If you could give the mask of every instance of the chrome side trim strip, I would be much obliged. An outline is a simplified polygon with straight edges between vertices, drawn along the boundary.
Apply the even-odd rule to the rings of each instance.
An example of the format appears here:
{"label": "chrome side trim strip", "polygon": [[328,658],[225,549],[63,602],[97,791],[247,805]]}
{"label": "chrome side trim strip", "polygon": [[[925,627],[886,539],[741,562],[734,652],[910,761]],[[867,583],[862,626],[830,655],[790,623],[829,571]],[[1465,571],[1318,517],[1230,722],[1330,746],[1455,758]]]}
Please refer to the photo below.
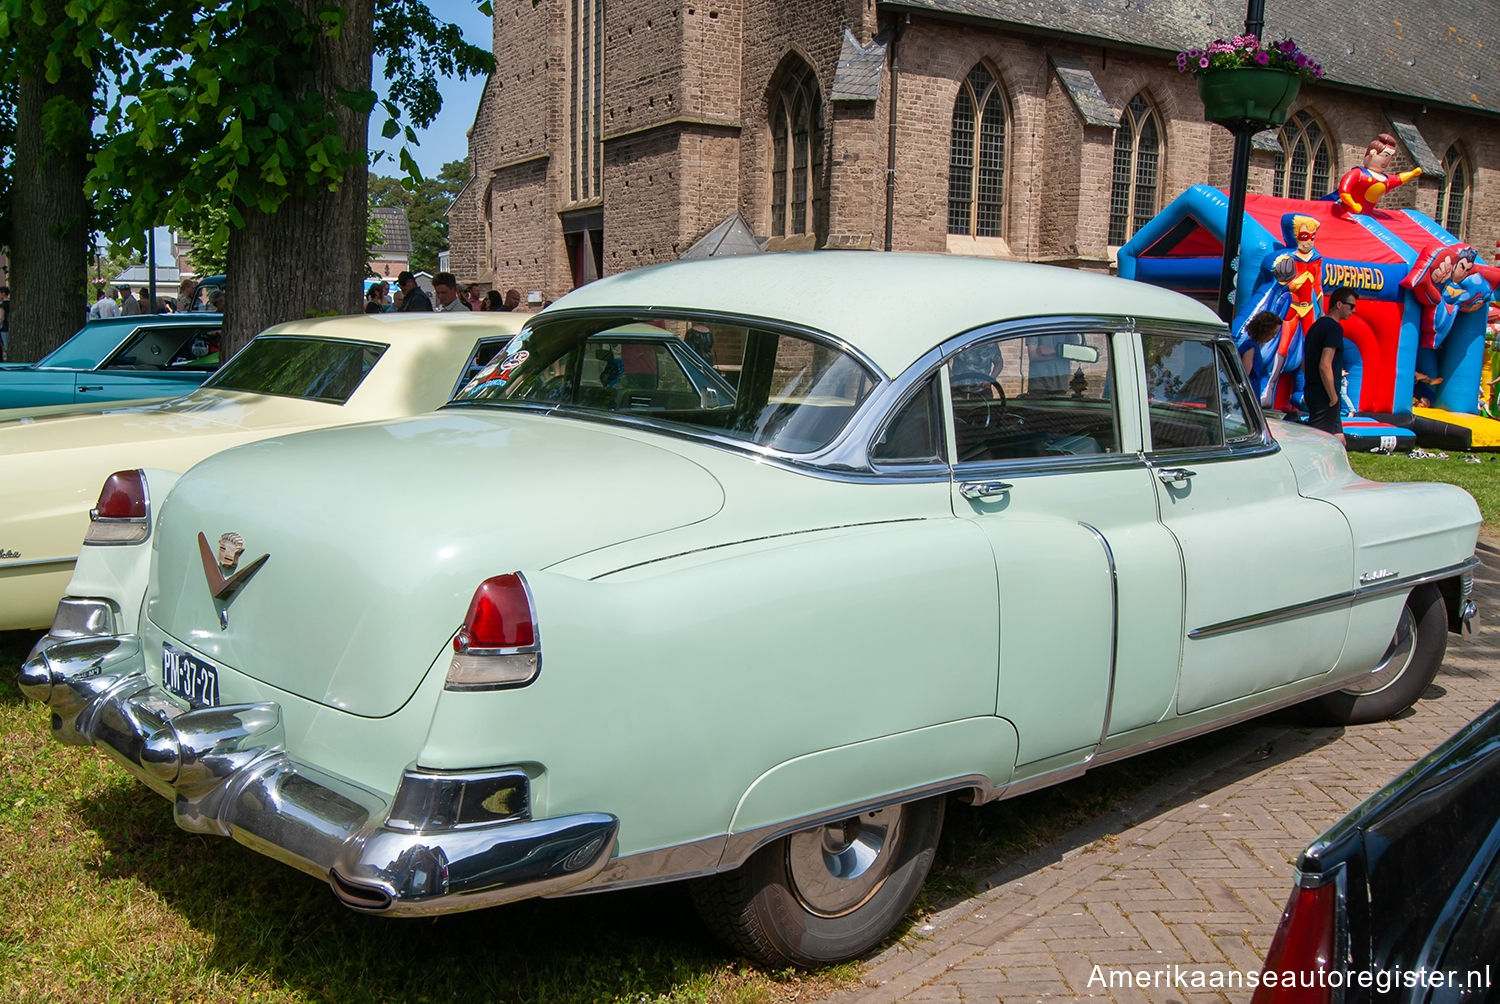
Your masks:
{"label": "chrome side trim strip", "polygon": [[1099,738],[1094,750],[1085,759],[1085,764],[1089,763],[1102,747],[1108,735],[1111,720],[1112,704],[1116,683],[1118,638],[1119,634],[1119,599],[1117,566],[1111,547],[1102,533],[1092,525],[1080,521],[1079,525],[1095,536],[1104,552],[1109,569],[1111,596],[1111,623],[1109,657],[1109,671],[1104,716]]}
{"label": "chrome side trim strip", "polygon": [[1187,637],[1191,639],[1210,637],[1268,623],[1294,618],[1345,604],[1350,604],[1388,593],[1407,589],[1459,575],[1477,566],[1480,560],[1475,556],[1463,562],[1430,572],[1411,575],[1345,591],[1322,598],[1189,630]]}
{"label": "chrome side trim strip", "polygon": [[0,563],[0,572],[15,568],[25,568],[52,565],[72,565],[76,563],[77,556],[65,557],[42,559],[31,559],[23,561],[19,561]]}

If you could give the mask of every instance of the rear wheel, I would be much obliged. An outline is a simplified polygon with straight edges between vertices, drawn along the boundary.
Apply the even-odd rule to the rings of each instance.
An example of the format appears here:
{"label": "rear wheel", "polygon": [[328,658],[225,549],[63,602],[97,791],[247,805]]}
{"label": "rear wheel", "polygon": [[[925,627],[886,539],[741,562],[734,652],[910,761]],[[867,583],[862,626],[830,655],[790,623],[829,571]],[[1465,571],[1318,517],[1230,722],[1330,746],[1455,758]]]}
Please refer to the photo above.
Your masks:
{"label": "rear wheel", "polygon": [[1446,652],[1447,622],[1441,593],[1436,585],[1428,584],[1415,588],[1407,600],[1391,642],[1379,663],[1369,672],[1351,681],[1345,689],[1315,699],[1310,705],[1318,717],[1335,724],[1360,724],[1387,719],[1411,707],[1434,679]]}
{"label": "rear wheel", "polygon": [[761,849],[736,871],[702,880],[693,887],[695,904],[707,924],[721,939],[754,959],[773,968],[819,966],[854,958],[877,946],[900,921],[916,897],[931,866],[944,815],[944,799],[932,798],[863,814],[795,833]]}

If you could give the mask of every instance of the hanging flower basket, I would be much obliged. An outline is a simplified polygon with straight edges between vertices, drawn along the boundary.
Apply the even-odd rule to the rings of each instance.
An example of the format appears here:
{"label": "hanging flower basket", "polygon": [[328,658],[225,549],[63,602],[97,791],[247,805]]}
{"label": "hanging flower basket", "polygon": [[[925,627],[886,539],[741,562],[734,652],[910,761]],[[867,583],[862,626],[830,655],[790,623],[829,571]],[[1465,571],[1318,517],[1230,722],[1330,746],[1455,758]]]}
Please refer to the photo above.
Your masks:
{"label": "hanging flower basket", "polygon": [[1194,48],[1177,54],[1176,61],[1179,71],[1193,75],[1204,104],[1206,120],[1229,125],[1280,125],[1285,122],[1289,107],[1296,97],[1301,83],[1322,78],[1322,68],[1299,49],[1291,38],[1267,45],[1250,33],[1228,40],[1216,40],[1203,49]]}
{"label": "hanging flower basket", "polygon": [[1301,80],[1295,72],[1259,67],[1247,67],[1199,73],[1196,77],[1197,88],[1204,105],[1205,120],[1219,123],[1244,122],[1278,126],[1285,123],[1289,108],[1299,92]]}

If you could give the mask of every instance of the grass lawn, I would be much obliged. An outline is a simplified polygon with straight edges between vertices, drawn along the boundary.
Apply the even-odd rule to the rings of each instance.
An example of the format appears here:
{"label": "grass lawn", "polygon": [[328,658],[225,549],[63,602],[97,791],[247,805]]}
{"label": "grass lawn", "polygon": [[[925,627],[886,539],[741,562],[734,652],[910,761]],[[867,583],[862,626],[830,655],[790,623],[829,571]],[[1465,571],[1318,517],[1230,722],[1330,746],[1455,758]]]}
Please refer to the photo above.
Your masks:
{"label": "grass lawn", "polygon": [[1483,516],[1482,532],[1488,536],[1500,536],[1500,455],[1489,453],[1469,454],[1478,458],[1480,463],[1465,462],[1461,453],[1450,452],[1445,460],[1436,456],[1415,459],[1403,453],[1380,455],[1365,453],[1350,453],[1350,460],[1354,470],[1363,477],[1382,482],[1410,481],[1438,481],[1457,485],[1469,491],[1477,501]]}

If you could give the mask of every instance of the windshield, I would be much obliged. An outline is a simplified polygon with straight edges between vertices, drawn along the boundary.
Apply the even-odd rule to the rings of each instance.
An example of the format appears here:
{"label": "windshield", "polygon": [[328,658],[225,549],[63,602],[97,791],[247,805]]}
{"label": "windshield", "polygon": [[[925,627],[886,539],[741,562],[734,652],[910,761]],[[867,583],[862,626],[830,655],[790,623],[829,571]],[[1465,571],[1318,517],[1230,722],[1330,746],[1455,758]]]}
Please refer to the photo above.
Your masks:
{"label": "windshield", "polygon": [[204,386],[215,388],[306,399],[339,404],[345,403],[368,374],[388,346],[381,344],[308,337],[263,335],[254,339],[226,363]]}
{"label": "windshield", "polygon": [[597,413],[625,414],[730,437],[792,453],[813,452],[833,440],[878,381],[867,368],[841,349],[814,339],[751,325],[656,318],[538,319],[511,342],[507,349],[460,391],[454,402],[546,404]]}

